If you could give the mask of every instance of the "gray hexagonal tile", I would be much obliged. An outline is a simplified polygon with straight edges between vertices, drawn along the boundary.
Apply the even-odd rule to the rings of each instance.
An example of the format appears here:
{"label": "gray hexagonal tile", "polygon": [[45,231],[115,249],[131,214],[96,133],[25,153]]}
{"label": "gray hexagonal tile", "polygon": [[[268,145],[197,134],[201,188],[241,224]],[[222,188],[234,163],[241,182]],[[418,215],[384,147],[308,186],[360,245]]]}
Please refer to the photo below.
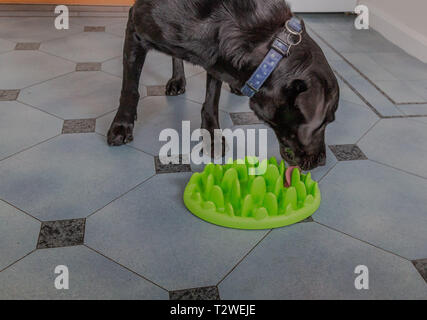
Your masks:
{"label": "gray hexagonal tile", "polygon": [[122,37],[124,37],[126,32],[127,21],[121,21],[123,22],[118,22],[111,25],[108,25],[106,28],[106,32],[109,33]]}
{"label": "gray hexagonal tile", "polygon": [[[414,119],[414,120],[425,123],[427,124],[427,117],[420,117],[416,119]],[[426,107],[426,112],[427,110],[427,105]]]}
{"label": "gray hexagonal tile", "polygon": [[[423,280],[409,261],[388,253],[315,223],[305,223],[272,231],[219,286],[220,297],[225,300],[244,299],[397,299],[424,299],[427,295],[427,288]],[[360,265],[368,266],[369,273],[369,290],[357,290],[354,285],[356,280],[355,268]]]}
{"label": "gray hexagonal tile", "polygon": [[0,136],[3,137],[0,141],[0,160],[11,155],[57,135],[61,133],[62,121],[59,119],[18,102],[14,101],[2,101],[0,104]]}
{"label": "gray hexagonal tile", "polygon": [[351,86],[362,96],[383,116],[400,116],[404,114],[384,95],[374,86],[364,78],[361,76],[357,77],[352,77],[346,79]]}
{"label": "gray hexagonal tile", "polygon": [[370,58],[376,62],[379,65],[390,72],[397,78],[401,80],[427,80],[427,68],[426,64],[414,57],[401,50],[397,52],[373,52],[369,53]]}
{"label": "gray hexagonal tile", "polygon": [[71,17],[70,19],[71,23],[76,24],[83,26],[106,26],[115,25],[119,23],[127,23],[127,16],[126,18],[122,17],[105,17],[87,16],[85,17],[82,16],[78,17]]}
{"label": "gray hexagonal tile", "polygon": [[[228,84],[223,84],[223,88],[221,94],[219,105],[220,109],[224,111],[232,113],[245,112],[252,112],[249,106],[249,97],[235,95],[231,93]],[[185,94],[181,96],[181,97],[204,104],[206,92],[206,73],[202,73],[187,79],[187,90]]]}
{"label": "gray hexagonal tile", "polygon": [[384,92],[396,103],[423,103],[427,102],[427,99],[422,97],[416,93],[418,92],[412,88],[412,85],[404,81],[394,80],[396,81],[375,81],[375,84]]}
{"label": "gray hexagonal tile", "polygon": [[[413,116],[422,116],[427,117],[427,104],[406,104],[404,105],[400,105],[398,106],[399,110],[406,115]],[[419,117],[413,120],[421,120],[421,122],[425,122],[423,117]]]}
{"label": "gray hexagonal tile", "polygon": [[356,53],[345,53],[344,55],[346,59],[350,61],[354,65],[366,76],[371,80],[375,81],[386,80],[397,80],[397,78],[392,74],[373,60],[368,54],[358,52]]}
{"label": "gray hexagonal tile", "polygon": [[71,72],[75,69],[75,64],[65,60],[55,57],[49,55],[39,51],[12,51],[0,55],[0,66],[2,70],[0,77],[0,89],[20,89],[28,86],[34,84],[54,78],[63,74]]}
{"label": "gray hexagonal tile", "polygon": [[[160,132],[168,128],[176,130],[181,138],[182,128],[182,121],[190,121],[190,128],[191,132],[200,128],[201,122],[201,105],[178,97],[147,97],[140,101],[138,109],[138,119],[135,123],[134,134],[134,141],[130,145],[153,155],[158,155],[161,148],[166,142],[159,141]],[[111,113],[98,119],[97,120],[96,132],[106,135],[115,115],[115,111]],[[220,116],[221,128],[231,128],[231,121],[229,115],[224,112],[220,112]],[[193,147],[198,142],[192,142]]]}
{"label": "gray hexagonal tile", "polygon": [[83,27],[76,24],[70,23],[68,31],[67,29],[56,30],[54,23],[55,17],[23,17],[19,18],[13,17],[2,17],[0,21],[0,38],[10,40],[16,42],[39,42],[67,36],[83,31]]}
{"label": "gray hexagonal tile", "polygon": [[365,104],[357,94],[343,81],[339,78],[338,77],[338,81],[340,89],[340,99],[346,101],[361,105],[366,106]]}
{"label": "gray hexagonal tile", "polygon": [[425,161],[427,158],[427,148],[425,142],[427,138],[427,128],[426,124],[410,119],[383,119],[358,143],[359,146],[369,159],[375,160],[406,171],[422,176],[427,178],[427,168]]}
{"label": "gray hexagonal tile", "polygon": [[1,221],[0,226],[0,241],[2,244],[0,247],[0,271],[12,263],[23,257],[36,248],[37,239],[40,228],[40,222],[32,218],[15,208],[0,200],[0,217]]}
{"label": "gray hexagonal tile", "polygon": [[427,101],[427,79],[425,80],[417,80],[405,81],[403,82],[418,94],[418,95],[424,99],[424,101]]}
{"label": "gray hexagonal tile", "polygon": [[0,197],[8,202],[45,221],[61,220],[86,217],[112,200],[126,192],[154,174],[154,162],[152,157],[129,147],[113,148],[108,146],[104,137],[94,133],[74,134],[63,135],[0,162]]}
{"label": "gray hexagonal tile", "polygon": [[0,53],[10,51],[14,49],[16,45],[16,43],[7,40],[1,39],[0,40]]}
{"label": "gray hexagonal tile", "polygon": [[114,35],[109,34],[102,32],[84,32],[78,34],[42,43],[40,50],[77,62],[83,61],[88,62],[101,62],[121,55],[123,48],[123,39]]}
{"label": "gray hexagonal tile", "polygon": [[[150,51],[147,55],[143,69],[141,74],[140,83],[147,86],[160,85],[166,85],[172,74],[172,58],[169,56],[159,52],[154,51]],[[122,77],[122,57],[118,57],[118,58],[107,61],[103,63],[103,71]],[[201,67],[195,66],[189,63],[185,62],[185,74],[187,78],[204,71]]]}
{"label": "gray hexagonal tile", "polygon": [[426,207],[427,203],[426,193],[427,187],[427,180],[369,161],[354,161],[350,162],[341,162],[321,181],[320,186],[323,200],[318,211],[313,217],[315,221],[320,222],[333,228],[410,259],[417,259],[427,256],[427,235],[425,231],[427,227]]}
{"label": "gray hexagonal tile", "polygon": [[[83,246],[38,250],[12,266],[0,273],[0,299],[46,299],[50,300],[71,299],[168,299],[168,292],[158,287],[108,259]],[[54,273],[55,268],[60,265],[68,267],[69,277],[69,290],[59,290],[55,288],[55,279],[60,275]]]}
{"label": "gray hexagonal tile", "polygon": [[328,145],[353,144],[357,142],[379,119],[368,107],[343,100],[340,100],[339,107],[335,115],[336,119],[327,126],[325,140]]}
{"label": "gray hexagonal tile", "polygon": [[185,186],[192,174],[180,173],[156,176],[87,219],[85,240],[88,246],[92,247],[118,262],[143,275],[169,290],[179,290],[190,288],[208,286],[217,283],[268,231],[245,231],[229,229],[216,226],[203,221],[191,214],[185,207],[182,201],[182,196]]}
{"label": "gray hexagonal tile", "polygon": [[96,118],[118,108],[121,88],[121,82],[119,78],[100,72],[74,72],[62,77],[22,90],[18,100],[34,106],[64,119]]}

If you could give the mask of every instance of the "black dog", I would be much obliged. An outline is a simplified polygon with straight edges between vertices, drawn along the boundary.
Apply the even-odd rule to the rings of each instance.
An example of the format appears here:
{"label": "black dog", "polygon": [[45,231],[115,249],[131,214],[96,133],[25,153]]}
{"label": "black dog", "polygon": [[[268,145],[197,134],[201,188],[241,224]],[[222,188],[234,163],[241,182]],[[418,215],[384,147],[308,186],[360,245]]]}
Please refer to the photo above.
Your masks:
{"label": "black dog", "polygon": [[[281,0],[137,0],[129,14],[124,50],[124,62],[123,83],[119,109],[108,133],[108,143],[115,146],[124,144],[134,140],[132,135],[139,97],[138,88],[140,75],[148,50],[154,49],[173,56],[173,76],[167,85],[167,94],[171,95],[182,94],[185,90],[185,79],[182,59],[201,66],[208,72],[207,80],[206,99],[202,111],[202,128],[207,130],[213,135],[214,129],[219,129],[218,106],[222,83],[226,82],[233,88],[242,88],[263,60],[269,51],[274,40],[284,29],[286,22],[292,17],[292,13],[285,1]],[[296,164],[306,171],[326,163],[324,138],[326,125],[333,121],[339,98],[339,89],[337,81],[322,51],[306,32],[302,22],[302,41],[297,46],[293,46],[288,57],[282,60],[262,87],[250,101],[250,106],[257,116],[272,127],[279,141],[282,157],[291,164]]]}

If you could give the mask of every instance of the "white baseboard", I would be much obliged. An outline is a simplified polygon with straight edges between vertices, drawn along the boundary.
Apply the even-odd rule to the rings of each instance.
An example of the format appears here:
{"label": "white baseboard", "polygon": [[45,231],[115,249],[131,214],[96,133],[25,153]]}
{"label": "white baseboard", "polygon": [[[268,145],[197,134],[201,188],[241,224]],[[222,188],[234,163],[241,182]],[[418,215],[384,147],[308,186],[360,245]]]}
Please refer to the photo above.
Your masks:
{"label": "white baseboard", "polygon": [[385,13],[381,10],[369,4],[370,20],[370,27],[377,31],[390,41],[401,48],[408,53],[413,56],[426,63],[427,63],[427,37],[413,29],[398,21],[393,17]]}

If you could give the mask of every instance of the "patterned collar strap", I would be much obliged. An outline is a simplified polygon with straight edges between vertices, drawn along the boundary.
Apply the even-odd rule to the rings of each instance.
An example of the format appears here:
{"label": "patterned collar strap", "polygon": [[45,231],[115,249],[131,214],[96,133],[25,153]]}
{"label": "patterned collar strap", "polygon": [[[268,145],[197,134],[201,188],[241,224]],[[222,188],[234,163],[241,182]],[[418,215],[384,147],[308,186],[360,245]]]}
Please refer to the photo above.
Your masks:
{"label": "patterned collar strap", "polygon": [[287,34],[285,41],[277,37],[274,40],[272,47],[262,62],[241,90],[242,94],[251,98],[258,92],[269,77],[279,64],[281,60],[289,55],[291,47],[300,44],[302,37],[303,28],[300,20],[294,17],[286,22],[285,34]]}

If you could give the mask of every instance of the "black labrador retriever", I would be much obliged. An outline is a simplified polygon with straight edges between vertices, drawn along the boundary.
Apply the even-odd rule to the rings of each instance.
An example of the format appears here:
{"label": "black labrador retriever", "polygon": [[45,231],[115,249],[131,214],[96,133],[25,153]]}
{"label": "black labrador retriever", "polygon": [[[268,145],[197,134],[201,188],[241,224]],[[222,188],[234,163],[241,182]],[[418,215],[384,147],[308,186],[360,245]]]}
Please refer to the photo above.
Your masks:
{"label": "black labrador retriever", "polygon": [[307,33],[303,22],[301,22],[301,38],[295,40],[295,35],[284,32],[286,23],[292,18],[293,14],[284,0],[137,0],[129,14],[124,48],[123,65],[123,82],[119,109],[108,133],[108,145],[118,146],[132,141],[134,122],[137,116],[137,106],[139,99],[138,87],[141,71],[148,51],[154,49],[173,56],[173,75],[167,86],[166,94],[173,96],[185,92],[185,78],[182,60],[201,66],[207,71],[206,99],[202,111],[202,128],[208,130],[212,136],[215,129],[219,129],[218,104],[223,81],[228,83],[236,92],[245,85],[271,49],[272,44],[277,38],[284,43],[293,43],[288,55],[280,62],[263,85],[250,100],[250,107],[258,117],[269,125],[275,132],[279,142],[282,156],[288,163],[299,166],[305,171],[326,163],[325,130],[328,123],[334,121],[339,99],[339,88],[336,78],[320,48]]}

